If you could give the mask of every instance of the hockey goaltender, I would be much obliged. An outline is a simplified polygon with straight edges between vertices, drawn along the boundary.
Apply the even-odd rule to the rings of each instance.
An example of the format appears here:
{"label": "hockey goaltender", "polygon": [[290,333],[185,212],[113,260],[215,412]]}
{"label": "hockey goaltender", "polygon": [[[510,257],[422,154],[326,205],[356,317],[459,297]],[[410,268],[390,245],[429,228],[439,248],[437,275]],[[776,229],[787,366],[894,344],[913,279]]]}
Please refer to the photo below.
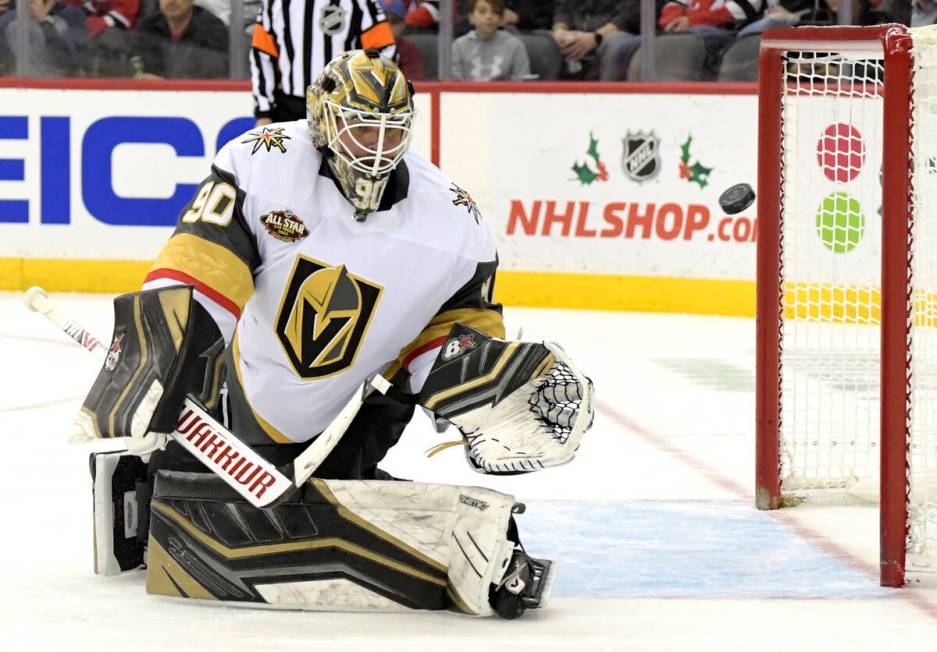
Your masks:
{"label": "hockey goaltender", "polygon": [[513,516],[524,511],[513,496],[482,488],[396,480],[376,466],[399,438],[418,404],[459,431],[469,465],[481,473],[516,475],[570,461],[593,418],[592,385],[557,344],[506,340],[500,306],[491,302],[497,259],[493,240],[470,195],[408,149],[414,113],[412,87],[393,62],[372,51],[357,50],[333,59],[307,93],[308,120],[274,124],[244,134],[223,147],[146,279],[144,290],[115,299],[115,328],[107,359],[82,407],[72,439],[126,437],[127,451],[93,455],[96,573],[113,574],[145,567],[149,593],[248,604],[255,603],[302,609],[439,609],[512,618],[547,604],[556,567],[524,553]]}

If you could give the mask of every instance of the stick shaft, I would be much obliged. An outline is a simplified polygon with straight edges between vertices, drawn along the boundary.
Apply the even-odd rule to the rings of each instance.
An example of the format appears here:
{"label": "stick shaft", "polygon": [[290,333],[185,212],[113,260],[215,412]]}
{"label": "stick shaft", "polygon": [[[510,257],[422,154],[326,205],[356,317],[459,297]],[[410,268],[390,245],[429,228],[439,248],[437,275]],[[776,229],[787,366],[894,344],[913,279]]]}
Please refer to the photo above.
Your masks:
{"label": "stick shaft", "polygon": [[97,357],[103,360],[108,352],[108,348],[77,322],[70,320],[64,316],[41,288],[33,287],[24,295],[24,301],[28,308],[43,315],[59,328],[63,332],[77,343]]}

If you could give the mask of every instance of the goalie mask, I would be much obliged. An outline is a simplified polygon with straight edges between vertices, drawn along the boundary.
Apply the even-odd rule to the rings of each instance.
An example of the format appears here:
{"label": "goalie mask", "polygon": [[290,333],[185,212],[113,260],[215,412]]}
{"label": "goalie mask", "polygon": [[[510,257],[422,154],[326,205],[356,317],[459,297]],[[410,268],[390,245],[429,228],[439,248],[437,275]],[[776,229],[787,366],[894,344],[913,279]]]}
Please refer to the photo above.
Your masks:
{"label": "goalie mask", "polygon": [[412,85],[393,62],[375,50],[354,50],[342,54],[327,65],[318,79],[307,90],[307,118],[314,145],[323,152],[330,168],[343,193],[355,208],[355,220],[362,221],[379,206],[391,173],[408,149],[414,112]]}

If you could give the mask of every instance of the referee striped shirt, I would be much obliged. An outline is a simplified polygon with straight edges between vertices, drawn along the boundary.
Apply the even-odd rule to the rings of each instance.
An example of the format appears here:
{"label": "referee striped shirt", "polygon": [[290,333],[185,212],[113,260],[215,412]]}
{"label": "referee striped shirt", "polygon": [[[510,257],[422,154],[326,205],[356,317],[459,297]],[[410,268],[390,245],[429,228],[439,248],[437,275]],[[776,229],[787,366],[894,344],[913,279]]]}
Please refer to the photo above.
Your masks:
{"label": "referee striped shirt", "polygon": [[257,117],[267,116],[275,104],[274,91],[303,100],[306,87],[316,79],[326,64],[339,54],[352,49],[376,48],[391,59],[396,59],[396,48],[391,30],[386,20],[380,0],[262,0],[252,40],[251,63],[252,89]]}

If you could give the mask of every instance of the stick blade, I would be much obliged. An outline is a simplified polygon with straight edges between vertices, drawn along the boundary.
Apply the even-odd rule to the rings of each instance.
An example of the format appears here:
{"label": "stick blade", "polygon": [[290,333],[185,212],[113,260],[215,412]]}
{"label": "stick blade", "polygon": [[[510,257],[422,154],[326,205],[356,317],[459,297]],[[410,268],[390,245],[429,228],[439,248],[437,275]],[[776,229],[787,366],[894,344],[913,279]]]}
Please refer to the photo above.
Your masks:
{"label": "stick blade", "polygon": [[38,286],[32,286],[23,294],[23,303],[29,310],[37,312],[44,312],[44,308],[48,301],[48,296],[45,290]]}

